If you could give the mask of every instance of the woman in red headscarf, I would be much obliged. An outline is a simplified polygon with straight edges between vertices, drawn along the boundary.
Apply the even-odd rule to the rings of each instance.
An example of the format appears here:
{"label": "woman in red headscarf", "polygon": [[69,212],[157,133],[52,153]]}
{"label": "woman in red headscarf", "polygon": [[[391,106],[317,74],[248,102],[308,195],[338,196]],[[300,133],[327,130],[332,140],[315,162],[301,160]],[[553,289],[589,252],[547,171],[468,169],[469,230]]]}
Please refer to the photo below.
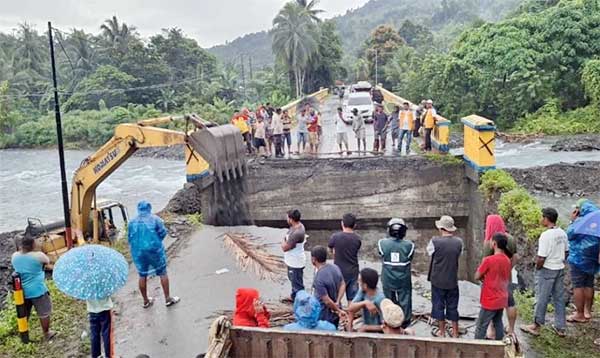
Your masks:
{"label": "woman in red headscarf", "polygon": [[260,300],[259,293],[256,289],[248,288],[239,288],[236,292],[236,306],[233,321],[233,326],[259,327],[264,328],[270,328],[270,314],[264,304]]}
{"label": "woman in red headscarf", "polygon": [[486,219],[485,235],[483,252],[484,256],[488,256],[493,254],[493,250],[491,247],[491,240],[494,234],[499,233],[507,234],[506,227],[504,221],[500,215],[492,214],[494,215],[488,215]]}

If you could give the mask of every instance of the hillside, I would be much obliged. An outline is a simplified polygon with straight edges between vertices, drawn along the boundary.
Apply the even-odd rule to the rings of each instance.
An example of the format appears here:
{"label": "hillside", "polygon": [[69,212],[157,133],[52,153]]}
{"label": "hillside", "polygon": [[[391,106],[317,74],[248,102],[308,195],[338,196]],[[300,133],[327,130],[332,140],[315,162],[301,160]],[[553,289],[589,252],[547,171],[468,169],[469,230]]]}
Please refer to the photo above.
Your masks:
{"label": "hillside", "polygon": [[[344,14],[333,18],[342,39],[345,53],[354,57],[367,37],[374,28],[382,24],[390,24],[397,28],[404,20],[408,19],[426,26],[436,35],[437,46],[445,49],[458,34],[463,26],[478,20],[491,21],[496,21],[504,17],[518,6],[523,0],[423,0],[419,1],[405,0],[371,0],[363,6],[357,9],[348,11]],[[251,54],[254,66],[260,67],[272,64],[274,59],[271,49],[271,39],[267,30],[256,33],[245,35],[225,44],[213,47],[208,50],[223,62],[231,62],[242,53]]]}

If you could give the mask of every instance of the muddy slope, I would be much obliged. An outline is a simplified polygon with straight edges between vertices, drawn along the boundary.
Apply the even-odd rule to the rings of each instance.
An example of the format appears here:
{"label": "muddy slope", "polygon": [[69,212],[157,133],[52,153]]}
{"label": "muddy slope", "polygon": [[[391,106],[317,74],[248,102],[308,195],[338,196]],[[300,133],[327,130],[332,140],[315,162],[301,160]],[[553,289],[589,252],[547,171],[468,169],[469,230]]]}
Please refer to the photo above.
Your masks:
{"label": "muddy slope", "polygon": [[600,162],[588,162],[564,163],[555,164],[543,167],[537,167],[522,169],[508,169],[518,183],[526,188],[529,192],[546,193],[564,196],[574,196],[578,197],[600,192]]}

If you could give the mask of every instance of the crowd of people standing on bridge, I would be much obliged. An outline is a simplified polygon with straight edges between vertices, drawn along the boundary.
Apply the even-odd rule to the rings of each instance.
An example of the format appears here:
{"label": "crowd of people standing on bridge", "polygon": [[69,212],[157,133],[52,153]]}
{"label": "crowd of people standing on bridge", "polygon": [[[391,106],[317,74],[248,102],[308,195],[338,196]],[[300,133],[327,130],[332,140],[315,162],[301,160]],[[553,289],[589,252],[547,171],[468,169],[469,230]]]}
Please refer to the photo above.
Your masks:
{"label": "crowd of people standing on bridge", "polygon": [[[294,119],[290,116],[289,111],[281,108],[276,108],[268,103],[258,107],[254,112],[246,108],[235,112],[230,122],[241,131],[248,154],[256,154],[262,157],[284,158],[293,155],[308,154],[317,155],[322,142],[323,136],[322,113],[308,102],[299,108]],[[374,111],[372,117],[374,138],[372,148],[373,154],[385,154],[388,135],[391,131],[392,147],[400,153],[410,154],[412,138],[420,136],[423,131],[424,139],[422,149],[427,152],[432,150],[431,138],[437,115],[432,100],[423,101],[417,108],[408,102],[404,102],[402,106],[396,105],[391,113],[386,113],[383,103],[374,102]],[[345,114],[342,107],[338,107],[337,112],[334,116],[336,141],[340,154],[352,154],[348,144],[351,131],[354,135],[359,153],[367,153],[366,136],[366,118],[355,108],[351,109],[349,116]],[[295,125],[296,134],[292,137],[292,129]],[[291,145],[294,139],[297,145]]]}
{"label": "crowd of people standing on bridge", "polygon": [[[417,250],[415,243],[407,239],[408,226],[401,218],[392,218],[387,225],[387,235],[376,243],[382,265],[381,274],[369,267],[360,268],[358,257],[362,247],[362,238],[354,231],[358,220],[353,214],[345,214],[341,221],[341,231],[331,237],[328,244],[330,252],[324,246],[314,246],[310,251],[311,262],[315,271],[311,289],[305,286],[304,271],[306,267],[305,248],[308,238],[299,210],[290,210],[287,215],[289,230],[281,244],[292,292],[283,301],[292,302],[296,321],[283,328],[290,330],[338,330],[395,334],[413,334],[412,289],[411,265]],[[521,331],[538,336],[544,324],[549,302],[553,301],[555,323],[550,328],[559,337],[566,336],[566,322],[581,323],[590,321],[594,294],[594,276],[600,272],[600,209],[591,201],[582,198],[574,207],[570,224],[566,232],[558,226],[558,212],[552,208],[544,208],[540,214],[540,223],[546,228],[539,238],[536,256],[534,323],[520,326]],[[515,327],[517,312],[514,294],[518,286],[517,264],[519,260],[517,239],[509,234],[502,216],[493,214],[486,218],[483,247],[483,257],[473,278],[481,283],[480,310],[475,326],[474,339],[501,340],[508,335],[516,342]],[[467,332],[459,326],[459,267],[465,246],[452,217],[443,216],[434,223],[439,234],[431,238],[424,250],[430,257],[428,280],[431,284],[431,318],[437,323],[430,333],[436,337],[459,337]],[[236,314],[255,316],[253,326],[270,327],[268,309],[258,298],[260,293],[252,291],[254,308],[236,306]],[[574,294],[575,313],[567,317],[563,281],[566,265],[568,261]],[[234,325],[245,325],[241,319],[234,320]],[[508,327],[503,324],[504,311],[507,317]],[[238,295],[246,295],[246,289],[239,289]],[[333,262],[327,262],[328,255],[333,257]],[[354,319],[362,315],[362,322]],[[600,345],[600,338],[594,342]]]}

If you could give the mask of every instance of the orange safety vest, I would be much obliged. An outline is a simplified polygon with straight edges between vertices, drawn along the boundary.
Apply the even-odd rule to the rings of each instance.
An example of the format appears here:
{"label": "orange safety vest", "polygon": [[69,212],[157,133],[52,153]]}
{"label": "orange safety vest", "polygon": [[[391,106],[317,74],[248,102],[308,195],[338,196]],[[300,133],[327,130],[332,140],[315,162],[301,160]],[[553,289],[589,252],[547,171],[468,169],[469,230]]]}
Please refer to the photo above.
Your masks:
{"label": "orange safety vest", "polygon": [[434,128],[435,123],[435,119],[431,110],[432,109],[427,109],[425,114],[424,127],[428,129]]}
{"label": "orange safety vest", "polygon": [[404,123],[408,120],[408,126],[409,130],[413,130],[414,128],[414,120],[415,120],[414,116],[414,112],[409,110],[409,111],[402,110],[399,115],[399,128],[401,131],[404,127]]}

